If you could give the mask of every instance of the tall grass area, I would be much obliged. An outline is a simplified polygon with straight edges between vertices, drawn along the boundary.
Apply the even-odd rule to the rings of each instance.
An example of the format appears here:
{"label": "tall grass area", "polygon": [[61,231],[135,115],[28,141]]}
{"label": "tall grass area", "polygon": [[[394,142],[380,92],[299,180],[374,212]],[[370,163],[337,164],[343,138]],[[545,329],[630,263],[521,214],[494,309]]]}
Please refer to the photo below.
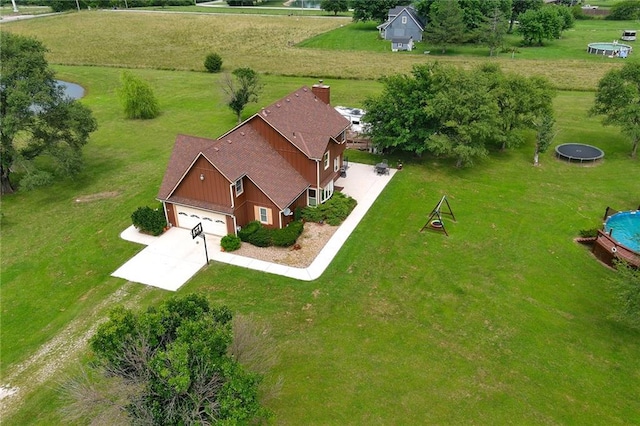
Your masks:
{"label": "tall grass area", "polygon": [[[402,157],[404,164],[320,279],[307,283],[213,262],[178,292],[202,292],[213,301],[270,325],[279,356],[278,363],[265,379],[267,386],[283,378],[281,395],[269,403],[279,424],[471,424],[527,424],[634,423],[640,411],[640,389],[636,386],[640,372],[640,334],[610,320],[614,295],[608,282],[614,273],[597,262],[586,248],[573,242],[580,229],[598,226],[605,207],[635,208],[640,202],[640,162],[629,159],[630,145],[615,128],[604,128],[586,113],[594,98],[590,92],[560,92],[555,103],[559,132],[555,144],[578,141],[599,146],[607,153],[604,162],[592,167],[582,167],[555,160],[551,150],[541,157],[541,167],[532,167],[533,136],[518,150],[493,153],[491,158],[467,169],[454,169],[448,160]],[[116,96],[120,70],[113,68],[56,66],[58,77],[81,84],[88,90],[84,102],[93,109],[100,126],[85,150],[86,170],[79,176],[36,191],[2,197],[2,377],[12,376],[41,347],[75,321],[90,330],[106,313],[93,308],[120,291],[119,302],[145,307],[167,297],[170,293],[109,277],[111,273],[142,248],[118,238],[136,207],[153,204],[176,134],[183,133],[214,138],[235,125],[235,115],[224,106],[218,75],[171,71],[135,70],[153,88],[161,104],[162,116],[152,121],[126,121]],[[35,388],[4,421],[8,424],[63,424],[58,388],[61,372]],[[381,84],[369,81],[330,80],[333,104],[360,105],[364,97],[381,92]],[[265,90],[258,105],[252,105],[244,117],[313,79],[264,76]],[[458,221],[445,220],[450,236],[419,231],[436,202],[446,193]],[[347,154],[352,161],[376,163],[379,157],[355,151]],[[26,370],[11,386],[23,386],[35,379]]]}
{"label": "tall grass area", "polygon": [[[85,11],[64,15],[2,24],[2,30],[33,36],[41,40],[51,50],[47,58],[53,63],[63,65],[117,66],[133,68],[204,71],[204,58],[208,53],[217,52],[223,57],[223,72],[248,66],[263,74],[303,77],[373,80],[385,75],[410,72],[414,65],[434,61],[441,61],[464,67],[471,67],[487,61],[496,61],[504,70],[529,75],[544,75],[560,89],[593,90],[602,76],[610,69],[621,66],[623,60],[598,57],[586,53],[587,43],[619,38],[619,32],[627,26],[635,27],[630,22],[588,21],[576,23],[576,29],[566,32],[562,40],[550,42],[546,47],[519,48],[513,58],[507,53],[492,59],[488,58],[488,50],[483,47],[454,46],[447,55],[436,55],[437,49],[426,46],[419,47],[416,54],[403,52],[390,53],[389,42],[377,40],[377,32],[370,24],[352,24],[350,18],[319,19],[314,17],[278,16],[235,16],[218,14],[135,13],[107,11]],[[638,60],[634,53],[628,60]],[[423,50],[430,50],[432,54],[424,55]]]}

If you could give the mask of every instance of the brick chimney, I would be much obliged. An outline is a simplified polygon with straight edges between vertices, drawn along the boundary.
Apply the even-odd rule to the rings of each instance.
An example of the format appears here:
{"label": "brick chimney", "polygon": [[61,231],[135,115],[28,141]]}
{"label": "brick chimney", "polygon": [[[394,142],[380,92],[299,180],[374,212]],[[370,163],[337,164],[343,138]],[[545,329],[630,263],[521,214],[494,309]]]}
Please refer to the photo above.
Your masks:
{"label": "brick chimney", "polygon": [[312,85],[312,92],[315,96],[326,104],[330,104],[330,86],[323,84],[323,80],[319,80],[319,83]]}

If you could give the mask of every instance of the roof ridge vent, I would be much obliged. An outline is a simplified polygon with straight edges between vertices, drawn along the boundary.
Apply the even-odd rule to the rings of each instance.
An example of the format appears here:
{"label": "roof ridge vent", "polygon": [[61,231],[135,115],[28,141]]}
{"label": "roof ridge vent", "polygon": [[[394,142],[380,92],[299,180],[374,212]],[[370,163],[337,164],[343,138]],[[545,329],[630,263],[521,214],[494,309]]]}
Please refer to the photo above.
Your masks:
{"label": "roof ridge vent", "polygon": [[304,92],[307,92],[308,90],[305,86],[303,89]]}
{"label": "roof ridge vent", "polygon": [[290,98],[288,98],[287,97],[286,102],[290,102]]}
{"label": "roof ridge vent", "polygon": [[220,150],[218,149],[220,148],[216,147],[213,149],[217,152]]}
{"label": "roof ridge vent", "polygon": [[226,141],[230,144],[233,142],[231,141],[233,140],[229,139]]}
{"label": "roof ridge vent", "polygon": [[276,105],[277,108],[280,108],[281,106],[280,102],[279,104],[278,102]]}
{"label": "roof ridge vent", "polygon": [[243,136],[245,136],[245,133],[246,132],[242,131],[239,133]]}

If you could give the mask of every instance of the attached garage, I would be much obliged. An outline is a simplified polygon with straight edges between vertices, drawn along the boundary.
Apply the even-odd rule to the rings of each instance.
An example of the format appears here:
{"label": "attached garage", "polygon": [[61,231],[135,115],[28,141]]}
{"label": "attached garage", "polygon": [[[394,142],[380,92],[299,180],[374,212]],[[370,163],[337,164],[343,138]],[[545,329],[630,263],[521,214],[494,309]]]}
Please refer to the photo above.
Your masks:
{"label": "attached garage", "polygon": [[219,236],[225,236],[227,233],[226,215],[215,213],[203,210],[196,209],[175,205],[176,210],[178,226],[182,228],[193,229],[198,223],[202,223],[203,230],[205,233]]}

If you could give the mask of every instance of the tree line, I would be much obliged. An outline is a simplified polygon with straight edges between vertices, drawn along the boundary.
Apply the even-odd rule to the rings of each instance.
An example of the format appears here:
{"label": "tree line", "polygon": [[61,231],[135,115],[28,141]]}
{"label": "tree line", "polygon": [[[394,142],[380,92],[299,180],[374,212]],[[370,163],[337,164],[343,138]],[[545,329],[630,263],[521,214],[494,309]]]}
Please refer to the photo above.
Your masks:
{"label": "tree line", "polygon": [[501,45],[505,34],[513,32],[515,23],[519,20],[518,33],[522,35],[524,44],[541,44],[545,41],[560,38],[562,32],[574,26],[574,17],[570,7],[563,5],[545,5],[544,0],[417,0],[413,2],[405,0],[381,0],[377,1],[361,0],[337,0],[326,0],[320,5],[324,10],[336,12],[347,10],[348,5],[353,7],[353,21],[371,21],[384,22],[387,18],[389,10],[395,7],[412,5],[418,15],[426,21],[424,40],[441,48],[444,54],[448,45],[467,43],[477,43],[489,45],[491,55]]}

